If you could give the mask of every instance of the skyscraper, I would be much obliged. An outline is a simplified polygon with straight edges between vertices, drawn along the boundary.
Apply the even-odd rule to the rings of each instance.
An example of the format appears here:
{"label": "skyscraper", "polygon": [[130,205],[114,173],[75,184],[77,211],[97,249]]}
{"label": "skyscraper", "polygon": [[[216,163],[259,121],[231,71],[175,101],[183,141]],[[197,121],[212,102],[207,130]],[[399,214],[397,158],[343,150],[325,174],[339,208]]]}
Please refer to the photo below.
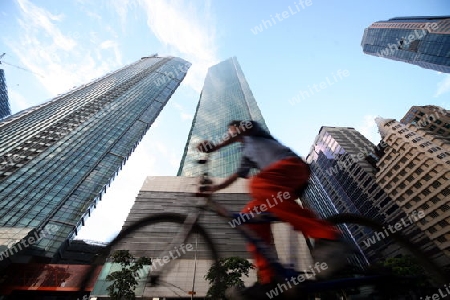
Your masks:
{"label": "skyscraper", "polygon": [[7,88],[6,81],[3,69],[0,69],[0,119],[1,119],[11,114],[10,106],[9,104]]}
{"label": "skyscraper", "polygon": [[[216,143],[220,142],[227,129],[227,124],[232,120],[247,120],[249,119],[260,122],[265,129],[268,130],[264,120],[242,71],[237,59],[233,57],[209,68],[202,91],[185,148],[178,172],[178,176],[193,176],[198,169],[195,163],[197,158],[198,152],[193,146],[199,142],[206,139]],[[231,174],[237,168],[239,161],[239,153],[238,149],[239,145],[234,144],[214,154],[211,161],[210,175],[218,177],[225,177]]]}
{"label": "skyscraper", "polygon": [[450,148],[448,138],[410,123],[402,124],[393,119],[376,118],[376,121],[383,140],[388,146],[377,165],[379,169],[376,178],[377,182],[407,215],[416,210],[423,211],[424,217],[417,224],[421,231],[435,244],[428,249],[434,249],[432,256],[442,266],[449,266],[450,256],[450,219],[449,215],[450,207]]}
{"label": "skyscraper", "polygon": [[[119,171],[181,82],[191,64],[179,58],[153,56],[140,58],[140,60],[44,103],[3,119],[0,123],[0,227],[3,237],[14,234],[14,240],[2,240],[1,256],[8,257],[23,249],[27,254],[50,258],[54,258],[66,241],[75,235],[95,206],[111,181]],[[18,242],[23,239],[43,231],[47,234],[37,235],[33,243],[22,249]]]}
{"label": "skyscraper", "polygon": [[[325,217],[338,213],[352,213],[364,216],[384,224],[393,226],[403,219],[407,220],[411,219],[383,189],[376,181],[376,174],[377,170],[373,165],[372,161],[377,159],[375,154],[387,146],[381,143],[378,148],[353,128],[339,127],[322,127],[316,139],[313,147],[307,158],[312,170],[311,183],[305,193],[303,203],[307,206],[318,212],[320,216]],[[354,262],[362,266],[366,263],[365,257],[372,261],[401,254],[402,249],[389,238],[389,232],[375,232],[368,228],[353,225],[342,228],[348,240],[354,240],[364,255],[354,257]],[[421,246],[428,246],[432,244],[415,224],[410,224],[400,232],[406,235],[414,242]]]}
{"label": "skyscraper", "polygon": [[399,17],[390,19],[386,21],[379,21],[374,23],[365,29],[361,44],[363,48],[364,53],[375,56],[382,57],[405,62],[420,66],[420,67],[446,73],[450,73],[450,16],[444,16],[424,17]]}
{"label": "skyscraper", "polygon": [[[363,185],[363,181],[370,181],[374,171],[364,158],[372,151],[373,144],[353,128],[341,127],[322,127],[319,132],[312,147],[307,159],[312,171],[310,185],[305,192],[302,203],[315,211],[322,217],[328,217],[335,214],[345,212],[365,215],[369,217],[379,217],[373,206],[368,199],[368,188],[373,192],[370,184]],[[361,242],[361,238],[372,234],[371,230],[357,226],[348,226],[348,229],[342,228],[346,238],[350,241],[355,240],[354,244],[361,248],[361,254],[353,258],[355,264],[363,267],[367,265],[367,258],[370,254]]]}

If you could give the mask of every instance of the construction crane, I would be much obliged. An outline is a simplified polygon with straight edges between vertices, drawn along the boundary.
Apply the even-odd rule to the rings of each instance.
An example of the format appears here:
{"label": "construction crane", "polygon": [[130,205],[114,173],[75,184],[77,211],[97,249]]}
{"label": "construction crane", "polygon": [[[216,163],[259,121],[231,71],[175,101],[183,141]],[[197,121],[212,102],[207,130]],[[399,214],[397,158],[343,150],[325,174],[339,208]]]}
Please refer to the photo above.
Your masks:
{"label": "construction crane", "polygon": [[32,71],[19,66],[14,65],[4,61],[4,59],[2,62],[2,58],[7,54],[5,53],[4,53],[0,55],[0,66],[2,63],[19,69],[20,69],[34,74],[41,77],[42,78],[43,78],[45,77],[37,73]]}

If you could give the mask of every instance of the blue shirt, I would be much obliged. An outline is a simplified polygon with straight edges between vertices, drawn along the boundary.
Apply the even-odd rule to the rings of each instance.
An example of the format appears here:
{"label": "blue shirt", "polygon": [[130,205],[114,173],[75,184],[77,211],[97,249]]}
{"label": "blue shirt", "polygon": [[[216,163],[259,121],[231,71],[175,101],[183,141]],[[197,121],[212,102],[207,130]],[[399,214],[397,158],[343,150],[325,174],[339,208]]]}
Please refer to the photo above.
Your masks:
{"label": "blue shirt", "polygon": [[243,133],[242,155],[240,167],[238,168],[237,173],[239,177],[247,178],[249,173],[252,168],[256,168],[261,170],[279,161],[288,157],[300,157],[289,148],[283,145],[263,129],[262,129],[258,123],[254,121],[250,121],[253,125],[250,129]]}

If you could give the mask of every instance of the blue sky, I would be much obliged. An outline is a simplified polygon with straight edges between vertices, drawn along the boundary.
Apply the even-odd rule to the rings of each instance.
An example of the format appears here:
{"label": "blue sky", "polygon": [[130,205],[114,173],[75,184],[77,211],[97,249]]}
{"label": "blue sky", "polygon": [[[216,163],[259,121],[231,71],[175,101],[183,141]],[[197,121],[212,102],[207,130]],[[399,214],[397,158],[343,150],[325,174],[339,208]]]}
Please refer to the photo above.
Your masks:
{"label": "blue sky", "polygon": [[1,0],[0,5],[0,54],[5,53],[4,61],[29,71],[2,64],[5,71],[13,113],[48,100],[55,96],[150,54],[180,56],[193,64],[184,81],[114,182],[78,237],[103,241],[109,239],[119,231],[146,176],[176,174],[198,99],[208,67],[232,56],[237,57],[269,128],[276,137],[301,155],[307,155],[321,126],[343,126],[356,128],[374,143],[380,141],[374,121],[375,116],[400,119],[412,105],[437,105],[450,109],[450,76],[404,63],[363,54],[360,43],[364,29],[374,22],[398,16],[450,15],[450,2],[446,0],[386,0],[370,1],[348,0],[335,1],[323,0],[242,1],[96,0]]}

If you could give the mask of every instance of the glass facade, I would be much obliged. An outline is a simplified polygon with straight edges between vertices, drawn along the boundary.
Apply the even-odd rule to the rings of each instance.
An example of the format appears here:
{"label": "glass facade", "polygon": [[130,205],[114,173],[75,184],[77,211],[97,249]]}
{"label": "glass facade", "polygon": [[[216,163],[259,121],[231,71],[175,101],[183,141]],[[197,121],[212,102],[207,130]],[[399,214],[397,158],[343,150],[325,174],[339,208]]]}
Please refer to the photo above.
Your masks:
{"label": "glass facade", "polygon": [[[199,158],[200,154],[195,148],[198,142],[205,140],[211,141],[215,144],[219,143],[224,135],[227,131],[227,124],[232,120],[254,120],[260,122],[263,127],[268,130],[264,120],[242,71],[235,56],[214,66],[210,67],[207,74],[185,148],[177,176],[197,176],[200,169],[195,161]],[[239,144],[233,144],[214,153],[211,158],[209,170],[211,176],[220,177],[226,177],[232,174],[238,167],[240,160]]]}
{"label": "glass facade", "polygon": [[450,73],[450,15],[443,17],[417,17],[395,18],[384,21],[377,22],[366,28],[361,42],[364,53],[372,55],[405,62],[417,65],[423,68],[432,69],[441,72]]}
{"label": "glass facade", "polygon": [[[322,127],[312,149],[307,158],[312,170],[311,182],[303,198],[303,203],[315,211],[322,217],[327,217],[337,213],[352,213],[364,216],[383,223],[390,222],[402,213],[393,200],[384,193],[376,182],[375,174],[376,170],[367,160],[374,152],[375,146],[355,129],[344,127]],[[374,243],[368,242],[368,239],[375,237],[375,232],[365,226],[349,225],[342,228],[346,238],[361,250],[361,254],[353,258],[354,263],[360,266],[367,265],[367,260],[376,260],[397,251],[398,247],[387,247],[393,243],[388,239],[373,240]]]}
{"label": "glass facade", "polygon": [[52,232],[41,237],[26,249],[29,254],[52,258],[64,246],[66,241],[74,236],[95,207],[102,194],[140,141],[185,76],[191,64],[179,58],[169,57],[158,57],[154,55],[140,60],[94,81],[55,98],[48,102],[3,119],[0,124],[0,228],[21,227],[32,228],[39,232],[45,228],[53,228]]}
{"label": "glass facade", "polygon": [[11,113],[8,97],[7,87],[4,73],[5,74],[3,69],[0,69],[0,119],[1,119],[10,115]]}

